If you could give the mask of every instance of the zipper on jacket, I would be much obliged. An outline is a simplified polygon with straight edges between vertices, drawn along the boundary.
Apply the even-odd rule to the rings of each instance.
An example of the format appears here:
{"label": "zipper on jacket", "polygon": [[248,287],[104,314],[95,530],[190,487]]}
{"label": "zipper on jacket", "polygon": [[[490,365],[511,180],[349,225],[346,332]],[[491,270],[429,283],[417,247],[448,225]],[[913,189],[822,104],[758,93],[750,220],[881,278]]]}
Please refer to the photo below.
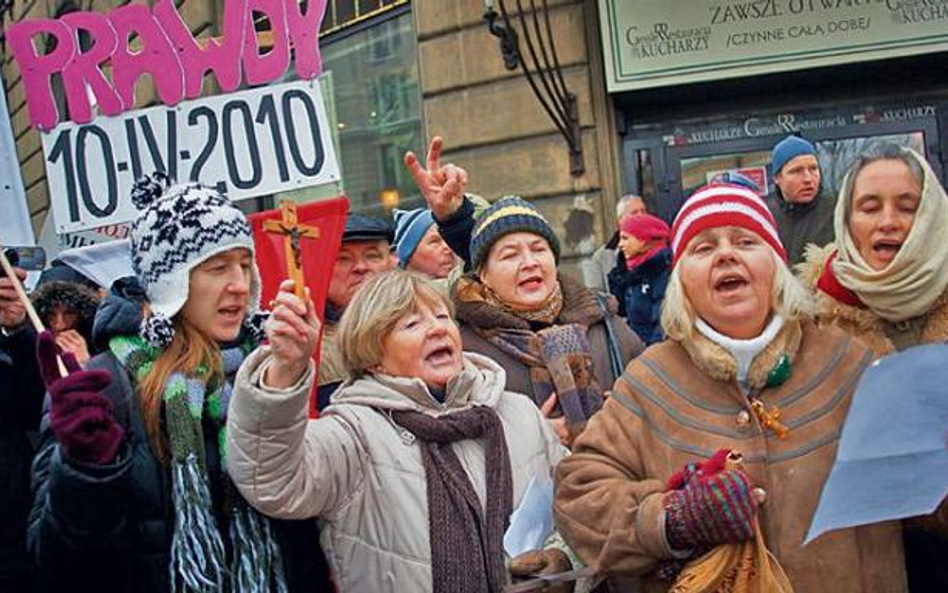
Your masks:
{"label": "zipper on jacket", "polygon": [[416,439],[415,435],[395,421],[391,414],[391,410],[385,410],[384,413],[404,444],[407,446],[413,445]]}

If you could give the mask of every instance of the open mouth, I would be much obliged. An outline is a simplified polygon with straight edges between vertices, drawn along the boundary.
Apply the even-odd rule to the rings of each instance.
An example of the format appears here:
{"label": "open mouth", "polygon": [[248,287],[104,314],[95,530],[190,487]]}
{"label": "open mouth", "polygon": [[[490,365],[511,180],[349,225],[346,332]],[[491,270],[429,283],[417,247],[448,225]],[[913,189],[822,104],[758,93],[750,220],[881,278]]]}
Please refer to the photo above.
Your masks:
{"label": "open mouth", "polygon": [[244,308],[239,305],[232,305],[234,306],[223,307],[218,309],[218,314],[228,322],[242,320]]}
{"label": "open mouth", "polygon": [[881,259],[888,260],[894,258],[901,248],[902,244],[902,241],[895,239],[882,239],[873,243],[872,248],[874,254]]}
{"label": "open mouth", "polygon": [[543,284],[543,277],[539,275],[532,275],[518,282],[518,286],[523,289],[529,291],[533,291],[539,289]]}
{"label": "open mouth", "polygon": [[443,345],[431,350],[425,357],[425,362],[435,366],[452,363],[454,359],[454,349],[449,345]]}
{"label": "open mouth", "polygon": [[714,282],[713,288],[716,292],[727,293],[731,293],[739,290],[748,285],[748,281],[742,276],[738,274],[725,274]]}

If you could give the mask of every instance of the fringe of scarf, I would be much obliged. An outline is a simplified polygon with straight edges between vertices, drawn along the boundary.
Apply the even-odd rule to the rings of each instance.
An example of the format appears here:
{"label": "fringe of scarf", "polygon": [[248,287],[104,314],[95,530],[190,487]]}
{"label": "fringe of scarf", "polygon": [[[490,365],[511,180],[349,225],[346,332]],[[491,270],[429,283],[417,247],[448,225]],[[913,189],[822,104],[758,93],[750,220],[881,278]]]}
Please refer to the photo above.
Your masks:
{"label": "fringe of scarf", "polygon": [[[287,593],[287,586],[280,552],[268,521],[248,505],[238,493],[227,475],[224,442],[226,412],[232,388],[228,380],[206,383],[199,378],[200,368],[197,375],[174,372],[167,381],[163,397],[165,417],[172,454],[172,496],[175,512],[175,526],[170,554],[169,573],[172,593],[214,593],[228,591],[235,593]],[[225,506],[229,522],[228,541],[231,553],[228,561],[227,548],[216,520],[205,459],[203,424],[205,417],[217,426],[217,444],[220,451]],[[151,371],[160,351],[136,336],[114,338],[110,343],[111,350],[139,382]],[[222,351],[222,365],[225,377],[231,377],[252,347],[249,342]]]}

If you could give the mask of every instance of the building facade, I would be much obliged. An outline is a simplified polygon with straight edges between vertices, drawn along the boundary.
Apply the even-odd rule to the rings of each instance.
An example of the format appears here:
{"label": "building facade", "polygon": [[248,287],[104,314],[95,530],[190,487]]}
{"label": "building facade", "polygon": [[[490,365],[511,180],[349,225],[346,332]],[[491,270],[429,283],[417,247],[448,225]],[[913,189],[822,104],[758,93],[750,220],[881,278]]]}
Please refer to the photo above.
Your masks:
{"label": "building facade", "polygon": [[[453,157],[472,171],[472,186],[490,197],[519,192],[536,201],[554,222],[573,261],[587,254],[590,245],[605,242],[614,227],[614,204],[619,195],[642,194],[653,211],[670,221],[689,193],[724,170],[739,170],[757,180],[763,194],[773,189],[770,148],[785,135],[796,132],[816,143],[824,173],[824,195],[835,196],[843,174],[855,156],[874,143],[892,141],[923,151],[943,180],[948,143],[948,85],[945,73],[948,44],[948,1],[772,0],[757,3],[734,0],[598,0],[541,2],[430,0],[415,5],[425,122],[428,133],[445,135]],[[497,39],[489,34],[482,15],[489,6],[516,14],[517,6],[549,13],[552,33],[568,88],[578,96],[586,170],[581,176],[570,175],[566,145],[520,72],[505,70]],[[589,204],[595,217],[591,228],[572,224]],[[522,22],[512,17],[525,52]],[[592,241],[576,234],[592,230]]]}
{"label": "building facade", "polygon": [[[852,158],[874,142],[895,141],[923,151],[943,177],[948,144],[948,87],[945,54],[948,49],[948,0],[767,0],[530,0],[328,0],[320,38],[324,69],[322,82],[341,171],[340,184],[297,192],[295,198],[306,201],[344,192],[355,210],[381,214],[423,203],[401,161],[406,150],[423,153],[430,137],[445,137],[444,161],[457,163],[470,171],[470,191],[492,200],[515,193],[533,201],[546,213],[561,238],[567,269],[608,239],[615,227],[615,203],[623,193],[642,194],[653,211],[670,221],[688,194],[722,170],[740,170],[758,181],[762,194],[771,190],[770,149],[785,134],[798,133],[817,143],[824,172],[824,194],[833,195]],[[506,68],[499,38],[490,32],[483,16],[489,10],[510,15],[509,24],[499,15],[494,25],[516,29],[520,54],[529,63],[531,51],[555,53],[556,81],[575,98],[576,126],[568,131],[583,154],[578,168],[565,136],[539,101],[521,67]],[[34,229],[43,229],[50,202],[40,135],[29,124],[20,75],[4,45],[2,74]],[[30,17],[59,16],[74,9],[109,11],[119,1],[13,0],[4,5],[4,25]],[[184,0],[178,9],[197,38],[217,37],[224,0]],[[154,103],[153,91],[147,78],[137,86],[138,107]],[[245,202],[247,211],[273,207],[274,195]]]}

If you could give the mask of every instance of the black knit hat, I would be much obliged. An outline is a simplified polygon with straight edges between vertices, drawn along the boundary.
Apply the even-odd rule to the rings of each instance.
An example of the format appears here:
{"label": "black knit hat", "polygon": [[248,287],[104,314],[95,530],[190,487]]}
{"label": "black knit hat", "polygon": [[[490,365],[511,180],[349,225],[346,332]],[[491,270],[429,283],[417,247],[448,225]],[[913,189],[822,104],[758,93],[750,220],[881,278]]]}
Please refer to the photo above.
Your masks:
{"label": "black knit hat", "polygon": [[535,206],[517,196],[505,196],[493,204],[481,214],[475,223],[471,236],[470,251],[473,269],[478,270],[486,259],[492,245],[504,235],[517,232],[527,232],[536,234],[547,240],[558,264],[560,252],[560,244],[558,238],[547,221]]}

